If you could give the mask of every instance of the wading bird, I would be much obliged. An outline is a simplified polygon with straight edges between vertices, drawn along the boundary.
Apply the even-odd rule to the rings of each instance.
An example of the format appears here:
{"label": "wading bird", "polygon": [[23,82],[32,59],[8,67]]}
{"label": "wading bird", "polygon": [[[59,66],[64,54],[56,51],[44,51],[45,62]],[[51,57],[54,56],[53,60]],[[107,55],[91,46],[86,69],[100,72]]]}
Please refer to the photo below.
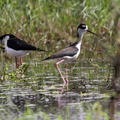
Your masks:
{"label": "wading bird", "polygon": [[46,50],[42,50],[31,45],[22,40],[11,34],[7,34],[0,36],[0,41],[2,42],[3,41],[5,45],[5,51],[10,55],[14,57],[15,57],[16,67],[17,69],[19,66],[18,61],[18,57],[19,59],[20,65],[22,65],[22,57],[23,57],[28,54],[32,51],[44,51]]}
{"label": "wading bird", "polygon": [[63,79],[64,84],[68,84],[68,72],[66,67],[66,81],[64,78],[58,65],[64,62],[70,62],[76,59],[77,59],[78,55],[79,57],[81,46],[83,34],[86,32],[89,32],[97,36],[98,35],[94,33],[89,30],[87,25],[85,24],[80,24],[77,28],[77,36],[79,40],[79,41],[75,43],[70,46],[59,51],[49,57],[48,57],[42,60],[44,60],[57,59],[58,61],[56,64],[57,69],[60,74],[62,79]]}

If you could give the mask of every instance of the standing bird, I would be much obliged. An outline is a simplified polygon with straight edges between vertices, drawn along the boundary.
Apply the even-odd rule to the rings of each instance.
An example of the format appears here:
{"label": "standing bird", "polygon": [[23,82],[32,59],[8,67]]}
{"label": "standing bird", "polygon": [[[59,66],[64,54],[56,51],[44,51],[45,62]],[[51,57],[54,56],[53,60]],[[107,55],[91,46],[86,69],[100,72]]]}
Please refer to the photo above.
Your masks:
{"label": "standing bird", "polygon": [[45,51],[43,50],[42,50],[31,45],[22,40],[11,34],[7,34],[0,36],[0,40],[1,42],[4,41],[5,47],[5,52],[6,50],[8,54],[15,57],[16,67],[17,69],[19,67],[18,60],[19,57],[20,61],[20,65],[22,65],[22,57],[23,57],[28,54],[32,51]]}
{"label": "standing bird", "polygon": [[64,84],[68,84],[68,71],[66,67],[66,81],[64,78],[62,74],[58,65],[61,63],[66,62],[72,61],[76,59],[77,59],[78,55],[79,57],[81,46],[83,34],[86,32],[89,32],[97,36],[98,35],[94,33],[89,30],[87,25],[85,24],[80,24],[77,28],[77,36],[79,40],[79,41],[75,43],[70,46],[59,51],[49,57],[48,57],[42,60],[56,59],[59,61],[56,63],[56,67],[57,67],[59,74],[60,72],[61,77],[63,80]]}

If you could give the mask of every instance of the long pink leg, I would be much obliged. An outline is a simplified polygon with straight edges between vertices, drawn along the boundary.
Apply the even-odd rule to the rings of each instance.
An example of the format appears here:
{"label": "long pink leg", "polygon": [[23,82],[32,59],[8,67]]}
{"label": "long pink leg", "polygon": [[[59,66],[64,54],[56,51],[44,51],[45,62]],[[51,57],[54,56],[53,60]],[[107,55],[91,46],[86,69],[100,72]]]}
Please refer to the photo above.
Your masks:
{"label": "long pink leg", "polygon": [[69,82],[68,77],[68,69],[66,67],[66,84],[70,83]]}
{"label": "long pink leg", "polygon": [[64,84],[66,84],[66,82],[62,74],[58,65],[66,60],[64,60],[64,59],[56,63],[56,67],[57,67],[59,74],[60,72],[61,77],[63,80]]}
{"label": "long pink leg", "polygon": [[66,91],[68,91],[68,82],[66,85]]}
{"label": "long pink leg", "polygon": [[65,85],[64,83],[61,89],[60,94],[63,94],[64,93],[64,89]]}
{"label": "long pink leg", "polygon": [[64,87],[66,87],[66,92],[68,92],[68,83],[65,84],[64,83],[61,89],[60,94],[63,94],[64,92]]}
{"label": "long pink leg", "polygon": [[22,65],[22,58],[20,58],[20,65]]}
{"label": "long pink leg", "polygon": [[16,68],[18,68],[19,67],[17,61],[17,57],[15,57]]}

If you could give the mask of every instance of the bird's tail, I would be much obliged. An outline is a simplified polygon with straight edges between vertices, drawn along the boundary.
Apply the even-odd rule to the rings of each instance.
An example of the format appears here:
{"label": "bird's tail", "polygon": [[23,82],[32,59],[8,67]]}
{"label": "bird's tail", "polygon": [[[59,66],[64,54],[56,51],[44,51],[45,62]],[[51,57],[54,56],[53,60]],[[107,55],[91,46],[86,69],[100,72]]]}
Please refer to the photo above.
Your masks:
{"label": "bird's tail", "polygon": [[37,48],[36,50],[39,51],[46,52],[48,51]]}
{"label": "bird's tail", "polygon": [[48,57],[42,60],[43,61],[53,59],[50,57]]}

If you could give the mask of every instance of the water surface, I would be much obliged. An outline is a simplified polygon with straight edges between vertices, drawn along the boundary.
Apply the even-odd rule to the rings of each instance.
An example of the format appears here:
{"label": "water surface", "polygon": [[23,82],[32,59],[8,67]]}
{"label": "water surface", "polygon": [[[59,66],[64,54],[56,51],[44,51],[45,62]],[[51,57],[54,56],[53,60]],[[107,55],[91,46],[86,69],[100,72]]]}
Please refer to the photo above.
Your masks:
{"label": "water surface", "polygon": [[[27,56],[24,60],[24,64],[28,65],[24,72],[20,70],[16,70],[14,64],[10,61],[6,61],[6,63],[9,66],[5,68],[4,67],[5,73],[1,72],[0,98],[0,114],[2,120],[21,119],[23,118],[24,114],[29,107],[33,111],[27,116],[29,120],[30,119],[39,120],[48,118],[53,120],[62,119],[61,116],[66,120],[85,120],[90,113],[96,118],[96,114],[91,113],[91,110],[95,105],[100,103],[106,112],[109,113],[109,108],[108,110],[110,99],[111,94],[112,90],[108,89],[109,82],[112,78],[113,73],[110,60],[106,58],[107,59],[97,58],[99,59],[87,58],[80,58],[74,63],[69,65],[69,86],[64,85],[62,80],[55,66],[55,62],[41,62],[38,53],[37,57]],[[66,65],[61,63],[60,67],[64,75]],[[1,71],[5,65],[2,64]],[[104,115],[100,120],[105,119]],[[116,114],[117,117],[116,120],[120,117]],[[68,86],[68,91],[66,90]]]}

